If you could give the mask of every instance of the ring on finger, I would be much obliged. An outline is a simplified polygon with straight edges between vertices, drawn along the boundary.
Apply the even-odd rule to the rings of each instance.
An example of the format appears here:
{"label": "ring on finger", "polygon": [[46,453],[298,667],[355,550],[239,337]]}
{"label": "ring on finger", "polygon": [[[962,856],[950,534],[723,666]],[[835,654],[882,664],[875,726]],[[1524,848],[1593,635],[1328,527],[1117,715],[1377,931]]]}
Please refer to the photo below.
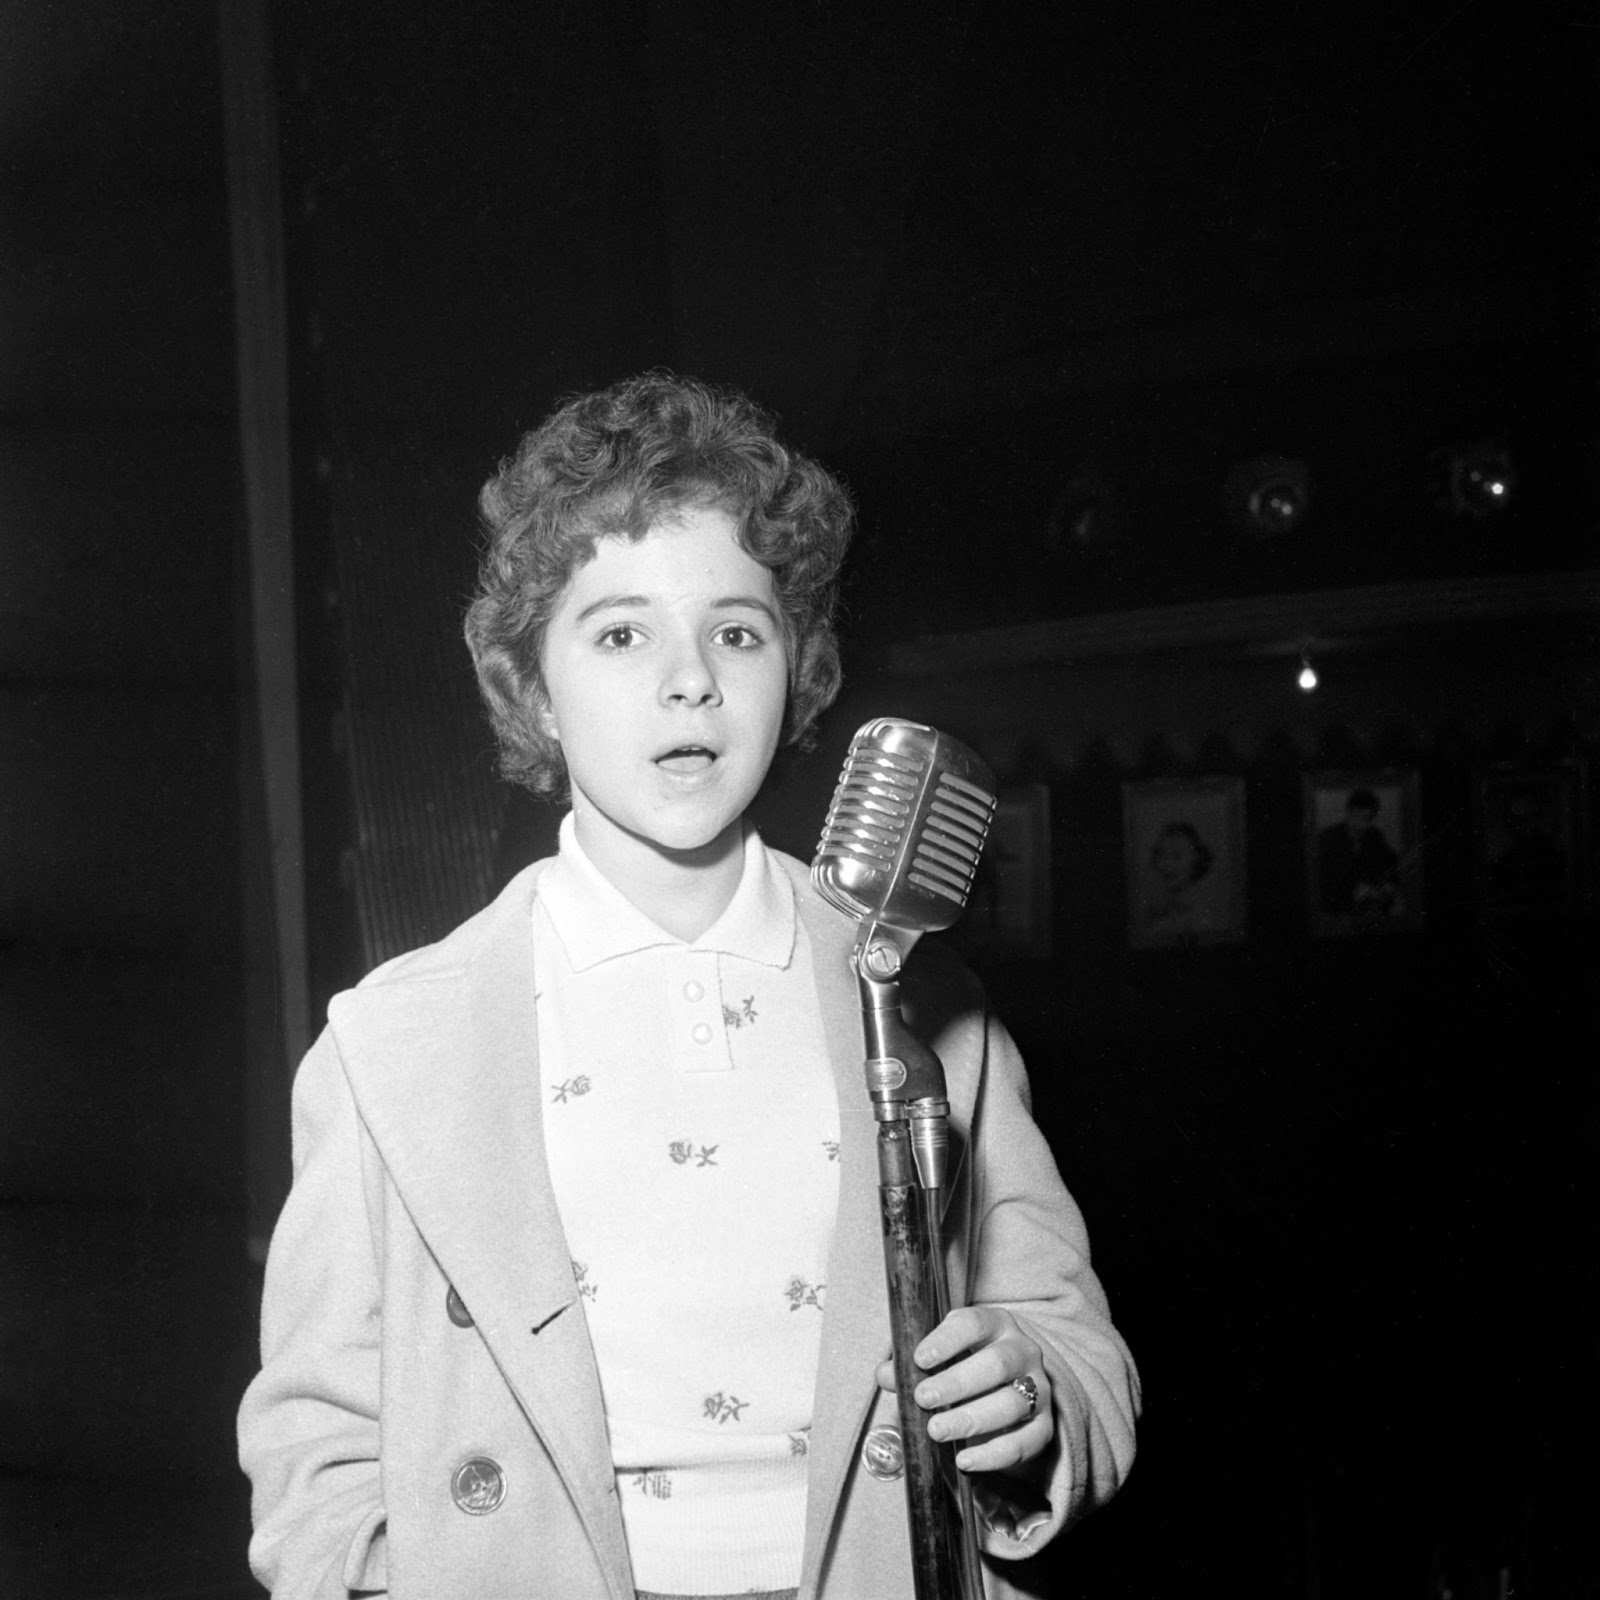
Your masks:
{"label": "ring on finger", "polygon": [[1011,1381],[1010,1387],[1022,1397],[1028,1406],[1023,1420],[1031,1420],[1038,1408],[1038,1388],[1034,1379],[1028,1375],[1024,1375]]}

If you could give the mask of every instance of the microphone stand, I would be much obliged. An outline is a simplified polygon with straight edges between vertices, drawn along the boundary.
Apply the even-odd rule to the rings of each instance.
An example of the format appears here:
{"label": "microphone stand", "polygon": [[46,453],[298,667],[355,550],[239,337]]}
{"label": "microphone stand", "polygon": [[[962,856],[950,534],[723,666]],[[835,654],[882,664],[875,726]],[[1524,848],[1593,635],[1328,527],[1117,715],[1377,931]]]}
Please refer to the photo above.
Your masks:
{"label": "microphone stand", "polygon": [[895,1377],[901,1426],[916,1600],[984,1600],[972,1484],[954,1465],[955,1446],[930,1439],[924,1414],[911,1395],[921,1375],[912,1352],[951,1310],[941,1220],[949,1154],[948,1104],[943,1066],[935,1052],[913,1034],[901,1013],[899,975],[919,934],[870,920],[862,926],[851,955],[862,1006],[867,1086],[876,1118],[880,1198]]}

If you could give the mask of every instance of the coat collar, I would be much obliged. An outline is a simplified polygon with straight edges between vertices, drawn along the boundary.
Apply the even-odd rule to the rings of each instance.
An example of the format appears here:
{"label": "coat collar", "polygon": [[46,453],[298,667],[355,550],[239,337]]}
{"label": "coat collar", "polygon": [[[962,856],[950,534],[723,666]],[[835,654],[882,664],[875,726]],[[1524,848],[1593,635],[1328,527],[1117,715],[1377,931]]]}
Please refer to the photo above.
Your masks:
{"label": "coat collar", "polygon": [[876,1367],[890,1352],[888,1302],[879,1215],[876,1134],[862,1068],[864,1053],[857,988],[850,961],[856,925],[810,896],[801,898],[802,919],[812,943],[813,962],[828,1049],[835,1076],[841,1132],[838,1212],[829,1260],[828,1287],[815,1392],[801,1586],[809,1593],[817,1581],[830,1530],[850,1471],[862,1428],[877,1394]]}

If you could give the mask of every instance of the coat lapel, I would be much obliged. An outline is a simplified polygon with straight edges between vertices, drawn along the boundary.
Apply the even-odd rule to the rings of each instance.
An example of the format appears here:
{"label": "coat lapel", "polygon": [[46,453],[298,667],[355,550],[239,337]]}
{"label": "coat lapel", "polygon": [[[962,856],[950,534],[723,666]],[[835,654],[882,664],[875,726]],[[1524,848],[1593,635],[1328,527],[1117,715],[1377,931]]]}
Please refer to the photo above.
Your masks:
{"label": "coat lapel", "polygon": [[599,1380],[548,1170],[543,1134],[531,924],[533,873],[528,872],[482,915],[456,966],[411,965],[342,997],[333,1016],[362,1113],[415,1226],[457,1292],[569,1488],[620,1595],[631,1591]]}
{"label": "coat lapel", "polygon": [[889,1354],[889,1319],[879,1211],[875,1128],[862,1069],[863,1045],[857,989],[849,961],[855,926],[803,891],[798,897],[810,942],[830,1061],[835,1075],[841,1131],[839,1202],[827,1277],[828,1289],[815,1391],[801,1588],[808,1593],[814,1586],[837,1508],[876,1389],[876,1365]]}

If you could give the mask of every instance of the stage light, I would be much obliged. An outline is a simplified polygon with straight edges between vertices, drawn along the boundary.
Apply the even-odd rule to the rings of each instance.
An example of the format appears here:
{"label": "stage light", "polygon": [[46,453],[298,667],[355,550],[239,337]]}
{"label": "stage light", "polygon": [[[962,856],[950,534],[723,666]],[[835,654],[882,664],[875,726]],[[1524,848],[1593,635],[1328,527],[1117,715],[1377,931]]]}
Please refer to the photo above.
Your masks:
{"label": "stage light", "polygon": [[1455,446],[1436,451],[1430,459],[1430,475],[1434,504],[1454,515],[1483,519],[1499,514],[1514,499],[1517,486],[1517,473],[1509,450],[1500,442],[1489,440],[1466,446]]}
{"label": "stage light", "polygon": [[1302,649],[1300,670],[1297,676],[1297,684],[1301,691],[1308,694],[1316,690],[1320,681],[1319,676],[1310,659],[1310,648],[1309,644]]}
{"label": "stage light", "polygon": [[1236,465],[1228,474],[1223,493],[1225,511],[1235,527],[1257,538],[1272,538],[1300,527],[1311,509],[1312,493],[1311,474],[1305,460],[1277,455],[1264,455]]}
{"label": "stage light", "polygon": [[1114,485],[1093,467],[1085,467],[1073,473],[1056,492],[1049,511],[1046,527],[1046,548],[1059,555],[1080,560],[1102,560],[1110,554],[1117,542],[1118,498]]}

